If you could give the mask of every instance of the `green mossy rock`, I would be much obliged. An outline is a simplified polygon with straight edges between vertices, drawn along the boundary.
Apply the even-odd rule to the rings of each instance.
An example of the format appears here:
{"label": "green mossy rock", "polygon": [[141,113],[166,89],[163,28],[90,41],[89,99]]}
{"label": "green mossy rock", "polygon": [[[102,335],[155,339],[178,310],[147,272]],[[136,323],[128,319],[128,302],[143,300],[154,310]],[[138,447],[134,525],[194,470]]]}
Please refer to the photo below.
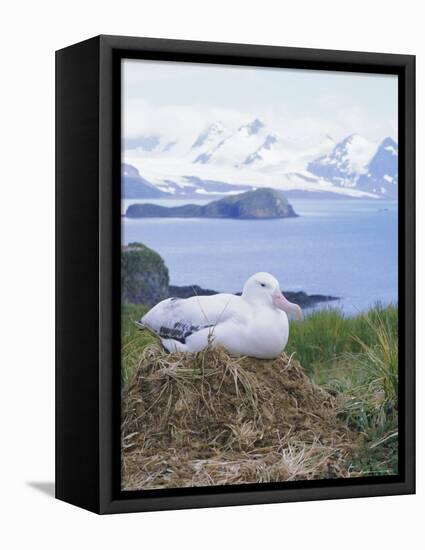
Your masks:
{"label": "green mossy rock", "polygon": [[121,278],[122,304],[144,304],[151,307],[169,296],[169,275],[168,270],[163,260],[160,255],[146,246],[140,243],[131,243],[127,246],[122,247],[121,262]]}

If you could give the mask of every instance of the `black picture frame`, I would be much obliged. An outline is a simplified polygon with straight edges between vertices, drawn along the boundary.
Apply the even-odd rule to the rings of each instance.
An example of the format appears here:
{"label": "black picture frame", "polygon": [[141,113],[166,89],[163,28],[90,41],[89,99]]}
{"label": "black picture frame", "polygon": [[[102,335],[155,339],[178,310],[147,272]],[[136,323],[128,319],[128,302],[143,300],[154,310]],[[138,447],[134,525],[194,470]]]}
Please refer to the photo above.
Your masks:
{"label": "black picture frame", "polygon": [[[339,51],[112,36],[99,36],[56,52],[56,498],[101,514],[294,501],[410,494],[415,492],[415,56]],[[132,58],[222,64],[395,74],[399,77],[399,288],[400,365],[399,413],[400,421],[399,476],[346,479],[148,491],[120,492],[120,314],[120,157],[121,153],[120,102],[120,62],[122,58]]]}

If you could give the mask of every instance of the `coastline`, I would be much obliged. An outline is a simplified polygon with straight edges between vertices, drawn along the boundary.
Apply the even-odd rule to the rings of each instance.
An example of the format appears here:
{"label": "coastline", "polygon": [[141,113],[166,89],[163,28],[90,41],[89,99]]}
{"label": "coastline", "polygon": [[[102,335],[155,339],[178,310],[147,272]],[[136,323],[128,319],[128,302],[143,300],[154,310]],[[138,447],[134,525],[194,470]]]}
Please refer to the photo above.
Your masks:
{"label": "coastline", "polygon": [[[284,295],[291,301],[298,304],[301,307],[305,308],[312,307],[320,303],[335,301],[340,300],[340,297],[329,295],[314,294],[310,295],[302,291],[283,291]],[[169,285],[169,291],[170,297],[183,298],[187,298],[195,296],[206,296],[218,294],[220,293],[218,291],[210,289],[204,289],[197,285],[184,285],[186,286]],[[241,291],[235,294],[240,295]]]}

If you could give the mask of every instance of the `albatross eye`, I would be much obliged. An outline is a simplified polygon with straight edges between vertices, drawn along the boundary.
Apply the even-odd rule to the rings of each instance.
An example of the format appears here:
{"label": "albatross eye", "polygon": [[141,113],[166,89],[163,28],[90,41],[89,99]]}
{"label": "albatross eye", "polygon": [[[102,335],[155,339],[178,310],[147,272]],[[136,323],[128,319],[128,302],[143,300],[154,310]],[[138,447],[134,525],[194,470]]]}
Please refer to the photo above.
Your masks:
{"label": "albatross eye", "polygon": [[266,284],[265,283],[261,283],[259,284],[263,287],[266,287]]}

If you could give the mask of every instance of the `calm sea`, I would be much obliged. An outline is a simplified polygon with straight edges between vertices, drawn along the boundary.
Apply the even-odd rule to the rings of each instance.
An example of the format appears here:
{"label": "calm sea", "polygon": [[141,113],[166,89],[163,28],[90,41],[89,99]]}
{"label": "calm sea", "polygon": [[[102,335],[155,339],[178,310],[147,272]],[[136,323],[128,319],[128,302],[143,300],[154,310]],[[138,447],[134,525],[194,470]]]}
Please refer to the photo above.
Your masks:
{"label": "calm sea", "polygon": [[[293,200],[291,204],[300,217],[292,219],[268,220],[163,219],[123,219],[123,243],[140,241],[160,253],[169,269],[171,284],[178,285],[196,284],[202,287],[225,292],[238,292],[249,275],[259,271],[268,271],[276,277],[284,290],[302,290],[308,293],[330,294],[342,298],[337,304],[349,315],[365,310],[378,301],[385,303],[397,303],[397,203],[378,200]],[[190,203],[204,204],[209,201],[124,200],[123,210],[131,203],[152,202],[166,206]]]}

